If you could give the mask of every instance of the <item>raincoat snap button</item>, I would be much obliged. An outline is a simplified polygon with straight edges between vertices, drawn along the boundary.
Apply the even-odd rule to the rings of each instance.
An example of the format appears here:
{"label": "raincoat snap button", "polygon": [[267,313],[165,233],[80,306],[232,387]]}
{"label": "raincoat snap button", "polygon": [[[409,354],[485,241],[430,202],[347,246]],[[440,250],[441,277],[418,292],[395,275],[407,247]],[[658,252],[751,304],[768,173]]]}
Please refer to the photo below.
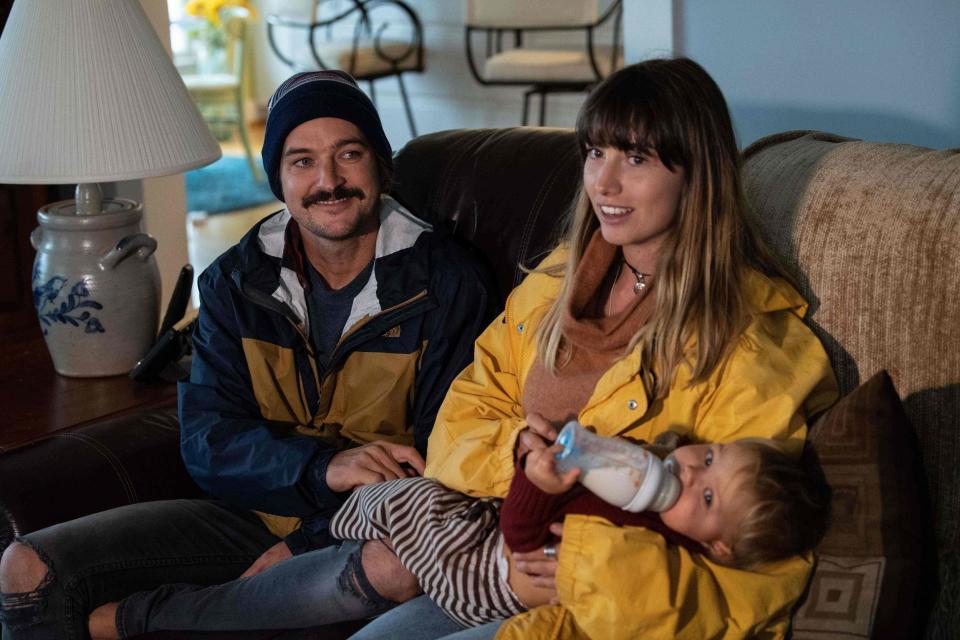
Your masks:
{"label": "raincoat snap button", "polygon": [[523,333],[525,327],[523,322],[522,324],[522,322],[518,324],[517,327],[518,332]]}
{"label": "raincoat snap button", "polygon": [[627,406],[629,410],[633,410],[637,409],[638,405],[637,401],[632,399],[627,402]]}

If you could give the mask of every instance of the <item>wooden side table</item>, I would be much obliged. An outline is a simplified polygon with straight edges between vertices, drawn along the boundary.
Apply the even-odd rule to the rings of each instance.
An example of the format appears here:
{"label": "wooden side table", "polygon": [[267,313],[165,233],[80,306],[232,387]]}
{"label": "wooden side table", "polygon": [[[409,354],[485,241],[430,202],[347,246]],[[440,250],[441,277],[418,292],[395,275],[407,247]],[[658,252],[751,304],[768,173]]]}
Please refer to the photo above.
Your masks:
{"label": "wooden side table", "polygon": [[14,449],[62,431],[69,430],[103,419],[117,417],[138,411],[176,405],[176,385],[169,383],[146,384],[135,382],[124,376],[97,378],[67,378],[56,373],[39,328],[4,336],[0,349],[0,452]]}

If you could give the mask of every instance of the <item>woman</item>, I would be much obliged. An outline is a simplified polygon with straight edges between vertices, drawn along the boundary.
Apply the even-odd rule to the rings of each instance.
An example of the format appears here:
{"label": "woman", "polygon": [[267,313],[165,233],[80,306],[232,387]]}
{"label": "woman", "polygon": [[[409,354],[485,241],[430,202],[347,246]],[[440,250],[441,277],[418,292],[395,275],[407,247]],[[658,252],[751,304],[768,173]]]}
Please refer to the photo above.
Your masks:
{"label": "woman", "polygon": [[[504,312],[477,341],[474,363],[452,384],[429,441],[426,475],[469,495],[503,497],[524,452],[549,445],[561,424],[572,417],[606,435],[622,435],[649,441],[669,429],[701,442],[724,442],[748,436],[777,438],[799,446],[805,437],[807,417],[827,407],[836,397],[835,382],[823,347],[801,320],[807,306],[746,223],[738,173],[739,157],[727,108],[719,88],[700,66],[687,59],[649,61],[617,71],[595,89],[581,110],[576,127],[583,157],[583,181],[567,239],[511,294]],[[511,570],[528,573],[528,585],[516,594],[527,604],[546,604],[501,624],[493,623],[451,636],[461,638],[508,637],[709,637],[750,635],[764,630],[785,633],[791,606],[801,594],[811,567],[808,558],[796,558],[755,573],[719,567],[678,548],[667,549],[648,530],[614,527],[596,518],[567,516],[560,546],[513,556]],[[385,614],[354,637],[437,637],[454,630],[423,595]]]}
{"label": "woman", "polygon": [[[727,108],[719,88],[700,66],[687,59],[647,61],[615,72],[591,93],[578,117],[577,132],[583,156],[583,183],[566,240],[510,295],[505,311],[477,340],[474,361],[451,386],[429,441],[426,475],[469,495],[503,497],[525,452],[549,445],[561,424],[572,417],[606,435],[622,435],[649,441],[669,430],[702,442],[724,442],[751,436],[775,438],[800,446],[806,435],[806,417],[827,407],[836,397],[835,383],[823,347],[801,320],[807,306],[747,226],[738,173],[739,157]],[[684,549],[666,546],[660,535],[639,527],[615,527],[596,517],[567,516],[558,546],[508,557],[517,597],[532,609],[513,618],[463,631],[424,595],[393,609],[362,629],[355,638],[490,638],[499,632],[503,637],[714,637],[785,631],[791,605],[800,596],[811,568],[810,558],[795,558],[752,573],[716,565]],[[333,578],[309,573],[310,554],[304,553],[246,581],[233,582],[217,593],[235,607],[246,594],[264,608],[271,580],[300,579],[306,593]],[[324,603],[304,596],[302,604],[319,612],[314,624],[333,621],[323,617]]]}

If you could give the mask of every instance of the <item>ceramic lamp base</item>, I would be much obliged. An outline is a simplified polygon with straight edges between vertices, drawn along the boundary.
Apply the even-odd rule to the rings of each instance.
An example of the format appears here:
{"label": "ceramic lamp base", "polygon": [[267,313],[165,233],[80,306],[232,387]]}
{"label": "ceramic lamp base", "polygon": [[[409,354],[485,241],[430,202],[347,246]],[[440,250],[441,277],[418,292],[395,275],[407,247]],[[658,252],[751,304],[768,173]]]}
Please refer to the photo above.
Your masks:
{"label": "ceramic lamp base", "polygon": [[94,377],[127,374],[155,341],[160,308],[160,277],[155,258],[156,240],[141,231],[142,205],[132,200],[114,199],[103,201],[100,213],[78,216],[75,200],[58,201],[38,210],[38,226],[31,235],[31,242],[37,251],[32,278],[33,299],[55,370],[62,375],[74,377]]}

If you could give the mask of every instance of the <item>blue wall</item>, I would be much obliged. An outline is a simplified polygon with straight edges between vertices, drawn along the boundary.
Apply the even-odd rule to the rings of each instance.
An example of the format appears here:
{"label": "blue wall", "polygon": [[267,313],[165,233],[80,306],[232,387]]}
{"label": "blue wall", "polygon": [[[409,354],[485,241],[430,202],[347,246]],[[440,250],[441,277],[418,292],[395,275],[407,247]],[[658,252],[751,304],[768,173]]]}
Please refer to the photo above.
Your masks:
{"label": "blue wall", "polygon": [[741,147],[768,133],[792,129],[814,129],[876,141],[908,143],[936,148],[960,147],[960,1],[948,0],[674,0],[675,51],[699,61],[716,80],[728,98]]}

